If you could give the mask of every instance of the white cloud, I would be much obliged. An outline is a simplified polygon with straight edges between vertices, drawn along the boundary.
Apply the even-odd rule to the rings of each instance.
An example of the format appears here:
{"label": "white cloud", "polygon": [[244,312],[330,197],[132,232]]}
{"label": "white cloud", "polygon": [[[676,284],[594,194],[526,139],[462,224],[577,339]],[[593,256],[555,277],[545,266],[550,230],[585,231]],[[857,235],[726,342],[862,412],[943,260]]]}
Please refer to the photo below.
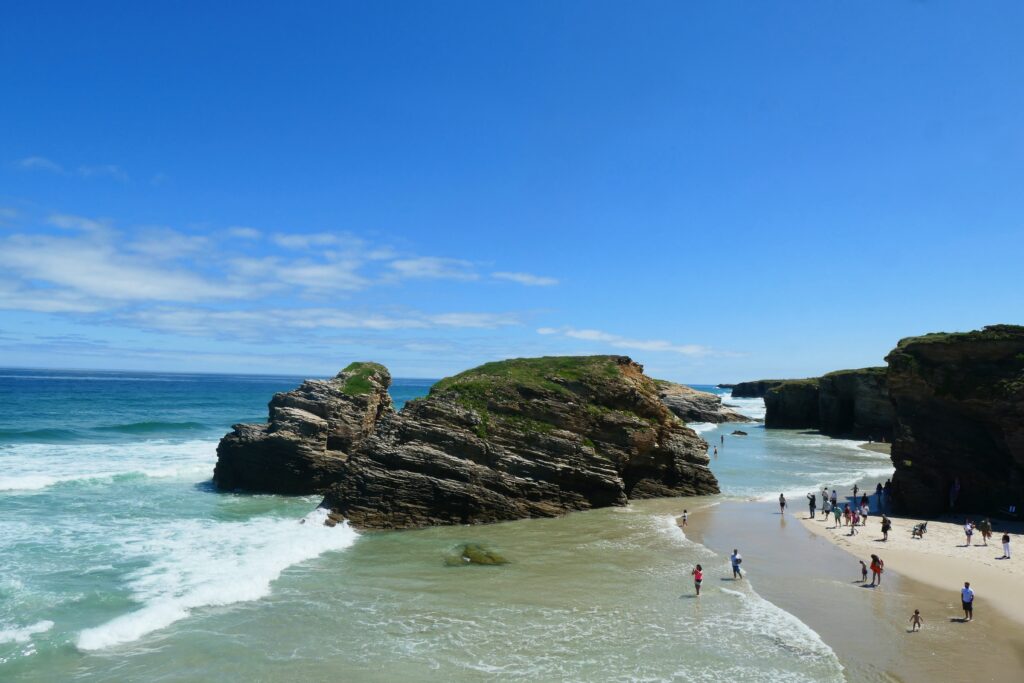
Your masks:
{"label": "white cloud", "polygon": [[277,233],[272,236],[272,241],[279,246],[286,249],[301,250],[319,249],[334,246],[357,247],[363,245],[362,240],[346,234],[322,233],[310,233],[306,234],[294,233]]}
{"label": "white cloud", "polygon": [[468,261],[450,258],[430,257],[416,257],[395,260],[390,262],[389,266],[397,277],[412,279],[438,279],[475,280],[480,277],[473,271],[473,264]]}
{"label": "white cloud", "polygon": [[48,219],[49,224],[62,229],[69,230],[74,230],[86,232],[102,232],[107,230],[110,226],[106,222],[68,214],[51,214]]}
{"label": "white cloud", "polygon": [[99,165],[87,166],[83,165],[78,168],[78,173],[85,178],[108,177],[126,183],[129,179],[128,175],[119,166],[111,164],[103,164]]}
{"label": "white cloud", "polygon": [[232,237],[248,240],[257,240],[262,237],[262,233],[258,230],[254,228],[243,226],[232,226],[226,230],[226,234]]}
{"label": "white cloud", "polygon": [[514,282],[526,286],[553,286],[558,284],[559,280],[555,278],[519,272],[494,272],[490,274],[492,278]]}
{"label": "white cloud", "polygon": [[555,335],[575,339],[600,343],[616,348],[658,352],[667,352],[690,356],[704,356],[713,353],[709,347],[693,344],[678,344],[662,340],[647,340],[633,339],[593,329],[578,329],[570,327],[543,327],[536,330],[540,335]]}
{"label": "white cloud", "polygon": [[6,226],[12,224],[19,216],[19,212],[15,209],[8,207],[0,207],[0,227]]}
{"label": "white cloud", "polygon": [[32,156],[16,161],[15,165],[23,169],[32,170],[42,170],[57,173],[64,173],[63,167],[59,164],[47,158],[39,156]]}

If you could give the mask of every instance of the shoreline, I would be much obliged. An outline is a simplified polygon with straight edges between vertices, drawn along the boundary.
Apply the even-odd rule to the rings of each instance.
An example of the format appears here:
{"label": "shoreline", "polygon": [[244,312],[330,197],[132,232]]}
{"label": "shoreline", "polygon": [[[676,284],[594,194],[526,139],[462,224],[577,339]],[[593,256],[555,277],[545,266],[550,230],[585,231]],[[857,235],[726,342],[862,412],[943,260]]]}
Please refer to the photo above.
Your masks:
{"label": "shoreline", "polygon": [[[921,682],[940,680],[1002,681],[1015,680],[1024,664],[1024,636],[1020,635],[1019,621],[989,608],[995,603],[992,592],[980,579],[976,619],[970,624],[957,623],[960,612],[958,588],[962,581],[940,590],[901,571],[902,559],[888,560],[882,586],[873,590],[860,583],[860,567],[848,551],[798,521],[799,515],[780,515],[771,503],[723,499],[690,510],[689,522],[683,533],[716,553],[726,565],[733,547],[739,549],[744,558],[744,578],[758,594],[801,620],[818,634],[841,660],[845,680]],[[908,618],[915,609],[921,609],[926,625],[920,633],[908,633]]]}

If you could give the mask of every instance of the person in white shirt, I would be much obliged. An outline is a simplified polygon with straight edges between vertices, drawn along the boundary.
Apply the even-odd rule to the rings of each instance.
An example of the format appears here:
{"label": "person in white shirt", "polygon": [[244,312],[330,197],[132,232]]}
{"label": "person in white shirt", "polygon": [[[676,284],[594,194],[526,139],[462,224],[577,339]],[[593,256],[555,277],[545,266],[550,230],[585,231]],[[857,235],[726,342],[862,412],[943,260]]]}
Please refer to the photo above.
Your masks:
{"label": "person in white shirt", "polygon": [[964,621],[971,621],[973,618],[973,603],[975,596],[973,589],[970,588],[970,582],[964,582],[964,587],[961,591],[962,602],[962,606],[965,616]]}
{"label": "person in white shirt", "polygon": [[740,569],[740,565],[742,562],[742,558],[739,553],[738,549],[734,549],[733,553],[730,557],[734,580],[742,578],[742,573]]}

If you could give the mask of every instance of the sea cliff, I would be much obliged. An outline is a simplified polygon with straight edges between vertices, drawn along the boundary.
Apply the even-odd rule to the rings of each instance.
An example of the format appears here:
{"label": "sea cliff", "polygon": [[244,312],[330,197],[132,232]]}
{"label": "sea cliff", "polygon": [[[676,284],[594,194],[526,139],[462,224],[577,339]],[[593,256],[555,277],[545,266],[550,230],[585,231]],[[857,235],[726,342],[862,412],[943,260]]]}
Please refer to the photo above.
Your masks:
{"label": "sea cliff", "polygon": [[403,528],[442,524],[465,524],[557,515],[565,512],[626,503],[631,498],[717,493],[717,482],[708,468],[707,444],[664,405],[654,381],[631,359],[621,356],[524,358],[490,363],[438,382],[427,397],[408,402],[402,412],[395,412],[386,393],[391,377],[382,365],[354,363],[332,380],[308,381],[294,391],[276,395],[271,402],[269,421],[264,425],[237,425],[220,443],[214,479],[219,488],[290,493],[325,493],[324,504],[362,528]]}

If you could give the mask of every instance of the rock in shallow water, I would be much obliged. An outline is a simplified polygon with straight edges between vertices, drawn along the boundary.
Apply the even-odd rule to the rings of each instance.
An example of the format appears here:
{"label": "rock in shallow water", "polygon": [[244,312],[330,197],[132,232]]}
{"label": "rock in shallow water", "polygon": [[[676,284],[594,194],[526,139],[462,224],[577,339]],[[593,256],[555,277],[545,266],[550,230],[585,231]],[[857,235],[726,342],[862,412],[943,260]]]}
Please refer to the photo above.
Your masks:
{"label": "rock in shallow water", "polygon": [[446,557],[445,562],[448,566],[462,566],[471,564],[482,565],[503,565],[508,563],[507,559],[498,553],[476,543],[467,543],[457,547]]}

